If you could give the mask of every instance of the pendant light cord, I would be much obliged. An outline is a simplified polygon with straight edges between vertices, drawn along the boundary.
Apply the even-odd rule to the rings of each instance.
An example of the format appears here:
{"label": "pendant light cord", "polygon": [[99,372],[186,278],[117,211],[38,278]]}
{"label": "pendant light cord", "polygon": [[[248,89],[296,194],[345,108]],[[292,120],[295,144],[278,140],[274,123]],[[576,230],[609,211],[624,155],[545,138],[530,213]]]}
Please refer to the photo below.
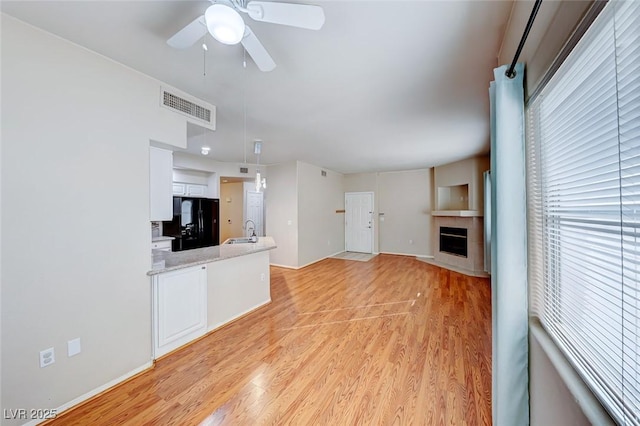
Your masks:
{"label": "pendant light cord", "polygon": [[244,164],[247,164],[247,159],[246,144],[247,140],[246,121],[247,123],[246,112],[246,49],[243,49],[243,108],[243,146],[244,160]]}

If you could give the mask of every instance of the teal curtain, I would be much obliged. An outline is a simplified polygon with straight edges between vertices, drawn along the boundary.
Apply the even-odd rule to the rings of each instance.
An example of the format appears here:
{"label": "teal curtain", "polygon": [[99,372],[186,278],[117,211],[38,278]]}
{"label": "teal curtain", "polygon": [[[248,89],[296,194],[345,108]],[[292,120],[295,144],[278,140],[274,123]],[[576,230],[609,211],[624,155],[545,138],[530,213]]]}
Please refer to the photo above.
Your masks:
{"label": "teal curtain", "polygon": [[526,215],[524,121],[524,64],[517,64],[515,78],[508,78],[505,74],[508,67],[504,66],[494,69],[494,80],[490,85],[491,117],[491,271],[493,343],[492,364],[492,389],[493,425],[500,426],[529,425],[528,366],[528,331]]}

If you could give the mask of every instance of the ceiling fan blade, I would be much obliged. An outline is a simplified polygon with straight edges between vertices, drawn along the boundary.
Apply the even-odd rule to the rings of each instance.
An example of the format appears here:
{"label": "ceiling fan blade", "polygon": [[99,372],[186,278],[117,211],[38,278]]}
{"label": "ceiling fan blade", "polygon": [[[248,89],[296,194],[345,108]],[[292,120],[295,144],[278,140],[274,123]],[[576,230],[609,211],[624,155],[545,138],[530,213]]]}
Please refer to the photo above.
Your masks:
{"label": "ceiling fan blade", "polygon": [[269,54],[249,27],[245,25],[245,35],[241,42],[243,46],[261,71],[266,72],[272,71],[277,66]]}
{"label": "ceiling fan blade", "polygon": [[174,48],[182,49],[190,47],[194,44],[208,32],[204,16],[202,15],[183,28],[166,41],[168,45]]}
{"label": "ceiling fan blade", "polygon": [[253,20],[285,25],[315,30],[319,30],[323,25],[325,21],[325,16],[322,8],[320,6],[297,4],[257,1],[251,1],[246,5],[247,12]]}

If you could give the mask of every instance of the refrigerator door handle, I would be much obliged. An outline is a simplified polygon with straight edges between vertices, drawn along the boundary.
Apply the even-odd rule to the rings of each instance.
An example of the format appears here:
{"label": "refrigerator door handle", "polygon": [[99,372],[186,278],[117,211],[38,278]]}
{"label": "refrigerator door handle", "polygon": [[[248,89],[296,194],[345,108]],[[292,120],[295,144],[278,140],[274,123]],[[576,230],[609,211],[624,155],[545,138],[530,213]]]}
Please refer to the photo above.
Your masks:
{"label": "refrigerator door handle", "polygon": [[204,224],[202,210],[198,210],[198,215],[199,237],[202,238],[204,234],[204,229],[203,231]]}

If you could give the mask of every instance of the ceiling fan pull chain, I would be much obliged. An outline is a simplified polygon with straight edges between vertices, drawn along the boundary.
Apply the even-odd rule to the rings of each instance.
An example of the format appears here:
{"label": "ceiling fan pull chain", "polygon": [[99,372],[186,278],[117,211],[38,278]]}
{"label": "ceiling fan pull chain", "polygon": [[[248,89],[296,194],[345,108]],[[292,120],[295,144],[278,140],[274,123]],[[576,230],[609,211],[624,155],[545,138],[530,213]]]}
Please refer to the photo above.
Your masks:
{"label": "ceiling fan pull chain", "polygon": [[202,48],[203,54],[203,77],[206,77],[206,54],[208,49],[205,42],[205,38],[203,36],[203,45],[202,43],[203,50]]}

